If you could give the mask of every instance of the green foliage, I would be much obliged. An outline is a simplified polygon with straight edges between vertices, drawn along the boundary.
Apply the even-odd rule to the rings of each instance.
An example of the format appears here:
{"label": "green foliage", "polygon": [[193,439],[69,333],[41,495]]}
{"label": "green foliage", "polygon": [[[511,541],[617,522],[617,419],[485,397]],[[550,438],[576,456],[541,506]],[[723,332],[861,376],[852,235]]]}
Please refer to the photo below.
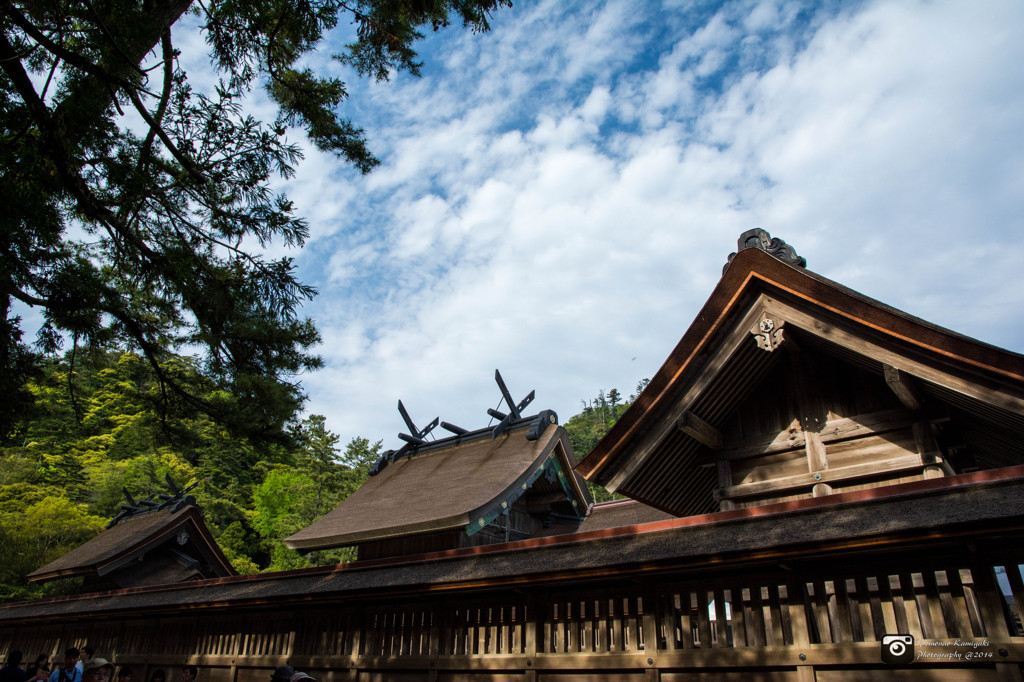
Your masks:
{"label": "green foliage", "polygon": [[17,583],[22,576],[62,555],[69,548],[79,545],[97,534],[106,523],[103,519],[89,513],[85,505],[76,504],[63,497],[47,495],[29,504],[21,506],[32,493],[26,490],[19,496],[4,497],[0,517],[0,546],[5,547],[5,561],[0,563],[0,583],[6,584]]}
{"label": "green foliage", "polygon": [[[157,374],[137,354],[79,353],[73,365],[70,352],[63,359],[47,361],[40,379],[25,386],[36,398],[29,418],[14,424],[21,443],[0,448],[0,546],[11,548],[13,558],[0,568],[0,599],[25,599],[80,590],[80,581],[41,587],[27,587],[23,576],[94,536],[117,512],[126,488],[136,499],[165,490],[167,473],[180,485],[200,481],[193,492],[202,509],[204,518],[234,569],[244,573],[337,563],[354,558],[350,550],[331,550],[302,555],[285,547],[281,540],[333,508],[366,480],[370,464],[378,458],[382,444],[355,437],[340,451],[340,438],[329,430],[323,417],[315,414],[297,425],[289,441],[294,445],[257,448],[244,438],[238,438],[187,403],[164,403],[159,400],[160,383]],[[210,388],[194,364],[176,359],[164,371],[175,372],[181,382]]]}
{"label": "green foliage", "polygon": [[[472,30],[487,30],[487,15],[508,0],[310,0],[221,0],[154,3],[124,0],[14,2],[0,14],[0,200],[0,368],[0,441],[16,442],[11,433],[33,398],[23,387],[37,375],[42,355],[53,355],[65,345],[135,350],[159,377],[159,398],[167,410],[176,402],[201,411],[254,443],[282,443],[304,397],[294,377],[321,364],[309,350],[320,340],[313,322],[300,316],[300,306],[317,292],[295,278],[293,260],[260,255],[270,242],[302,246],[309,232],[305,220],[295,215],[291,201],[270,189],[275,176],[289,177],[302,154],[286,136],[289,127],[303,131],[318,149],[333,152],[367,173],[376,163],[359,128],[335,113],[348,94],[343,83],[300,66],[342,17],[357,24],[357,39],[339,59],[361,73],[384,79],[394,69],[418,70],[412,46],[424,27],[436,29],[455,17]],[[190,12],[200,17],[210,63],[221,75],[213,92],[195,92],[179,62],[176,24]],[[22,319],[11,309],[14,301],[37,307],[44,317],[35,351],[23,339]],[[266,91],[278,109],[274,121],[260,121],[247,114],[241,103],[258,87]],[[174,354],[200,348],[202,382],[175,370]],[[104,422],[112,405],[86,416]]]}
{"label": "green foliage", "polygon": [[[634,393],[623,402],[618,390],[613,388],[606,394],[602,388],[595,399],[581,401],[582,411],[568,419],[564,426],[568,434],[577,462],[581,460],[598,444],[647,385],[649,379],[644,379],[638,383]],[[622,498],[611,494],[601,486],[587,482],[592,496],[596,502]]]}

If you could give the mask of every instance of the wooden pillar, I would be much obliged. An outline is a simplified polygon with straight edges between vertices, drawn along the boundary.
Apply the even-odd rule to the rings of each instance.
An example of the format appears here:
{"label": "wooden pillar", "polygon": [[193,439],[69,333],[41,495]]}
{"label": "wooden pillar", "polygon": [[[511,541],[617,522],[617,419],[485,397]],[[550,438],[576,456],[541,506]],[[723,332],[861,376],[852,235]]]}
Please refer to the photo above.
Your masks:
{"label": "wooden pillar", "polygon": [[[716,463],[717,473],[717,478],[718,488],[723,491],[728,490],[732,485],[731,463],[727,460],[720,460]],[[722,498],[720,501],[720,510],[723,511],[734,509],[736,505],[732,500]]]}

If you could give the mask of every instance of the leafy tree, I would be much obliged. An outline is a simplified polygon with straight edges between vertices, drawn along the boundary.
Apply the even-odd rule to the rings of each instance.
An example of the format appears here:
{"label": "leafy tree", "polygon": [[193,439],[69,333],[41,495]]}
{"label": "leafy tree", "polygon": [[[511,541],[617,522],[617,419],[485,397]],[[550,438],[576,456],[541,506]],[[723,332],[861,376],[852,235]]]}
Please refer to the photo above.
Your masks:
{"label": "leafy tree", "polygon": [[96,535],[103,528],[104,520],[89,513],[84,505],[75,504],[62,497],[48,496],[21,507],[17,498],[7,497],[0,507],[0,544],[5,550],[5,561],[0,564],[0,585],[20,582],[20,578]]}
{"label": "leafy tree", "polygon": [[[606,393],[601,389],[596,399],[589,401],[581,400],[581,412],[569,418],[564,426],[568,434],[577,461],[581,460],[598,444],[646,386],[649,380],[644,378],[637,385],[636,392],[623,402],[620,393],[615,387]],[[610,500],[616,498],[604,488],[593,483],[587,482],[593,499],[598,502]]]}
{"label": "leafy tree", "polygon": [[[299,317],[299,306],[316,292],[296,279],[290,258],[268,259],[258,251],[272,241],[301,246],[308,229],[287,198],[270,190],[272,175],[290,176],[301,153],[285,135],[289,127],[299,127],[319,149],[334,152],[366,173],[376,164],[358,128],[334,112],[348,94],[340,79],[320,77],[300,64],[343,16],[356,24],[356,39],[339,58],[360,74],[384,79],[396,68],[419,73],[413,43],[423,27],[439,28],[455,18],[473,30],[486,30],[489,13],[510,0],[264,0],[92,0],[10,0],[0,14],[0,203],[6,208],[0,218],[0,388],[7,399],[0,408],[0,438],[5,438],[31,398],[22,388],[38,366],[40,357],[27,345],[14,301],[40,308],[45,321],[37,336],[42,353],[53,353],[65,343],[137,349],[158,375],[163,399],[189,402],[241,433],[269,441],[277,441],[304,398],[294,376],[321,363],[309,350],[319,339],[312,321]],[[198,16],[219,81],[213,93],[195,92],[181,67],[175,40],[180,20],[191,13]],[[199,395],[167,368],[173,352],[203,349],[202,371],[219,391]],[[274,121],[257,121],[242,105],[248,93],[262,85],[278,109]]]}

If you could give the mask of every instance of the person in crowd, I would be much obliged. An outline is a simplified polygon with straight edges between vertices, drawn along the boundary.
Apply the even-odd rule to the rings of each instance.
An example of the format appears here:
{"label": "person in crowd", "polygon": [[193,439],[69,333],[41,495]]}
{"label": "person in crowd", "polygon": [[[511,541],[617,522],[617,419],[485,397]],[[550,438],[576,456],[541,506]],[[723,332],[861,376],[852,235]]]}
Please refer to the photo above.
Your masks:
{"label": "person in crowd", "polygon": [[149,682],[166,682],[166,672],[162,669],[156,669],[151,675]]}
{"label": "person in crowd", "polygon": [[65,650],[64,662],[63,666],[52,671],[47,682],[82,682],[82,672],[77,668],[76,664],[79,660],[80,650],[72,646]]}
{"label": "person in crowd", "polygon": [[[34,662],[27,667],[25,673],[25,680],[27,681],[35,678],[39,669],[42,668],[49,674],[49,654],[42,653],[38,655]],[[43,680],[47,679],[44,675]]]}
{"label": "person in crowd", "polygon": [[117,682],[133,682],[133,671],[131,667],[127,666],[123,666],[118,670],[116,678]]}
{"label": "person in crowd", "polygon": [[22,682],[25,673],[20,666],[22,659],[22,653],[19,649],[14,649],[9,652],[4,668],[0,668],[0,682]]}
{"label": "person in crowd", "polygon": [[291,665],[281,665],[276,668],[271,676],[271,682],[289,682],[296,672]]}
{"label": "person in crowd", "polygon": [[180,682],[195,682],[198,675],[198,668],[193,665],[186,665],[181,668],[180,675]]}
{"label": "person in crowd", "polygon": [[86,645],[81,648],[78,662],[76,663],[76,667],[81,673],[84,669],[84,666],[91,660],[94,655],[94,649],[90,646]]}
{"label": "person in crowd", "polygon": [[94,657],[90,656],[90,659],[84,663],[82,674],[82,682],[110,682],[115,667],[105,659],[98,657]]}
{"label": "person in crowd", "polygon": [[290,682],[302,682],[307,680],[310,682],[317,682],[311,676],[304,672],[297,672],[290,678]]}
{"label": "person in crowd", "polygon": [[48,664],[42,664],[35,668],[34,674],[30,676],[26,673],[25,682],[46,682],[50,673]]}

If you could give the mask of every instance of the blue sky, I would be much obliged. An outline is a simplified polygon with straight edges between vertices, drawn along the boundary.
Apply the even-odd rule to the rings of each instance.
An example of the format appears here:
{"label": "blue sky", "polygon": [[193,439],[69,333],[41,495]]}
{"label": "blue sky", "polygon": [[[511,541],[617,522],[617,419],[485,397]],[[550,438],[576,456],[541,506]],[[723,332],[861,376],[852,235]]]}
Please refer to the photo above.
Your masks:
{"label": "blue sky", "polygon": [[[702,3],[523,1],[496,14],[489,35],[449,29],[422,41],[423,78],[399,74],[388,83],[369,83],[339,70],[352,96],[341,112],[362,127],[383,165],[367,177],[310,148],[295,178],[281,184],[311,223],[312,238],[296,257],[302,279],[318,287],[321,295],[306,309],[323,331],[325,369],[304,379],[309,411],[326,415],[329,427],[346,440],[358,434],[397,448],[403,424],[395,406],[400,397],[419,424],[437,416],[470,429],[485,425],[499,397],[491,375],[499,367],[516,398],[536,388],[535,409],[555,409],[563,422],[603,388],[630,393],[639,379],[653,375],[709,295],[740,232],[758,226],[794,245],[813,271],[924,319],[1017,352],[1024,352],[1024,325],[1017,300],[1024,250],[1024,3],[990,1],[821,3],[767,2]],[[326,50],[311,61],[335,70]]]}

